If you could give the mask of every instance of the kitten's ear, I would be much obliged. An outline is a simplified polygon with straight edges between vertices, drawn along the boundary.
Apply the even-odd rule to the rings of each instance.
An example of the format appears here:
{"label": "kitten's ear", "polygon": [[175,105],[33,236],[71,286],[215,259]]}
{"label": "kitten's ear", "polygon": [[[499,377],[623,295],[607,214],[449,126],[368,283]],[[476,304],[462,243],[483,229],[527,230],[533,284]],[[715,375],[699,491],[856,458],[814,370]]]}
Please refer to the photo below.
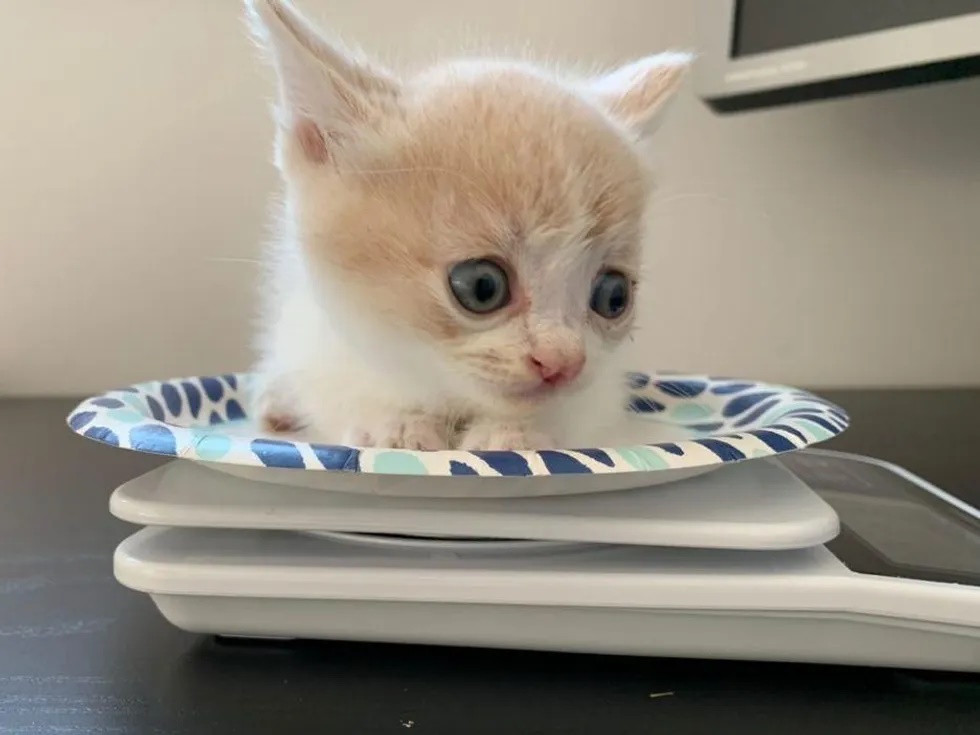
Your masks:
{"label": "kitten's ear", "polygon": [[644,58],[621,67],[591,82],[589,88],[591,94],[610,115],[628,128],[638,138],[646,137],[656,128],[667,102],[672,98],[679,87],[693,59],[691,54],[676,52],[667,52]]}
{"label": "kitten's ear", "polygon": [[331,43],[287,0],[245,0],[248,20],[254,37],[270,57],[279,80],[279,106],[277,112],[283,135],[291,138],[308,161],[320,164],[334,161],[346,142],[356,137],[359,128],[376,122],[398,106],[399,83],[389,74]]}

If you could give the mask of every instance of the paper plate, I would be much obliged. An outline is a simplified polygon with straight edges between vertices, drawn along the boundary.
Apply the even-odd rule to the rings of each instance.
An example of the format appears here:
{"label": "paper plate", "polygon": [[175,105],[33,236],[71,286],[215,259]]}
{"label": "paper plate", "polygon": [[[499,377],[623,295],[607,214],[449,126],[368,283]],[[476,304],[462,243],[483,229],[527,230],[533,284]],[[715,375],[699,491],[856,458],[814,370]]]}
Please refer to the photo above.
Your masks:
{"label": "paper plate", "polygon": [[682,440],[645,445],[528,451],[421,451],[327,445],[260,433],[247,417],[249,373],[147,382],[84,400],[68,417],[68,425],[78,434],[114,447],[196,461],[241,477],[269,482],[350,492],[422,496],[506,496],[584,493],[652,485],[693,476],[731,463],[793,451],[833,437],[848,427],[849,417],[835,405],[799,389],[756,382],[693,375],[629,373],[629,420],[652,421],[675,430]]}

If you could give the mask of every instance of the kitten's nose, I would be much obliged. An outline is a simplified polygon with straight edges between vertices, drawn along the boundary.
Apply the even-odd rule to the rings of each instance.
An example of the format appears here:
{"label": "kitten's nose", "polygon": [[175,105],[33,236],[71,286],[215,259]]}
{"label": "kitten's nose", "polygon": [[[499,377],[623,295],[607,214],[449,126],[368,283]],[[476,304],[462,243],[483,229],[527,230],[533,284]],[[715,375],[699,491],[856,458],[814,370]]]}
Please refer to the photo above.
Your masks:
{"label": "kitten's nose", "polygon": [[581,373],[585,363],[585,356],[583,352],[577,351],[570,353],[542,350],[537,350],[529,356],[529,361],[534,369],[538,372],[543,382],[552,386],[560,386],[574,381]]}

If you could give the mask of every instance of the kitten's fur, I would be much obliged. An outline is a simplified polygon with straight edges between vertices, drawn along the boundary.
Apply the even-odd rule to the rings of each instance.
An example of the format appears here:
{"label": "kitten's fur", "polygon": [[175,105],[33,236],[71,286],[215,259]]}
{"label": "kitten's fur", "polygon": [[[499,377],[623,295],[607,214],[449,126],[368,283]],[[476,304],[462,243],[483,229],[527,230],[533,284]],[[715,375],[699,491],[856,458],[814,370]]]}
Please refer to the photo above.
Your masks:
{"label": "kitten's fur", "polygon": [[[285,198],[266,305],[261,321],[258,408],[269,429],[286,430],[304,426],[321,442],[433,449],[455,446],[468,449],[609,445],[623,414],[623,367],[617,349],[631,331],[635,306],[612,322],[590,311],[590,292],[597,275],[610,267],[638,280],[641,262],[641,221],[649,186],[636,143],[649,132],[689,62],[681,53],[649,57],[595,80],[564,79],[523,63],[478,60],[444,64],[404,80],[326,41],[286,0],[248,0],[251,27],[271,58],[279,79],[277,162],[285,184]],[[457,304],[448,285],[448,269],[458,261],[485,256],[506,265],[514,296],[511,305],[490,316],[475,317]],[[531,357],[567,367],[585,360],[581,375],[562,388],[543,387]]]}

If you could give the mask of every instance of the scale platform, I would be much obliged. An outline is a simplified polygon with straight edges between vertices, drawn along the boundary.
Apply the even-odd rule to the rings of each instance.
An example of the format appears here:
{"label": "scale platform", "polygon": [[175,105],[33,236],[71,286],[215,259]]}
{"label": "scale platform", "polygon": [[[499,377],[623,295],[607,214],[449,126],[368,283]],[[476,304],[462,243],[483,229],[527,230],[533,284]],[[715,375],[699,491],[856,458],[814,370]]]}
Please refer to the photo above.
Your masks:
{"label": "scale platform", "polygon": [[121,584],[149,594],[163,614],[177,626],[195,632],[238,637],[343,639],[658,656],[789,661],[980,671],[980,513],[899,468],[862,457],[807,450],[776,459],[751,460],[700,477],[666,485],[603,494],[499,499],[379,498],[242,480],[195,463],[178,460],[125,484],[112,495],[111,510],[119,519],[146,526],[117,548],[114,569]]}

